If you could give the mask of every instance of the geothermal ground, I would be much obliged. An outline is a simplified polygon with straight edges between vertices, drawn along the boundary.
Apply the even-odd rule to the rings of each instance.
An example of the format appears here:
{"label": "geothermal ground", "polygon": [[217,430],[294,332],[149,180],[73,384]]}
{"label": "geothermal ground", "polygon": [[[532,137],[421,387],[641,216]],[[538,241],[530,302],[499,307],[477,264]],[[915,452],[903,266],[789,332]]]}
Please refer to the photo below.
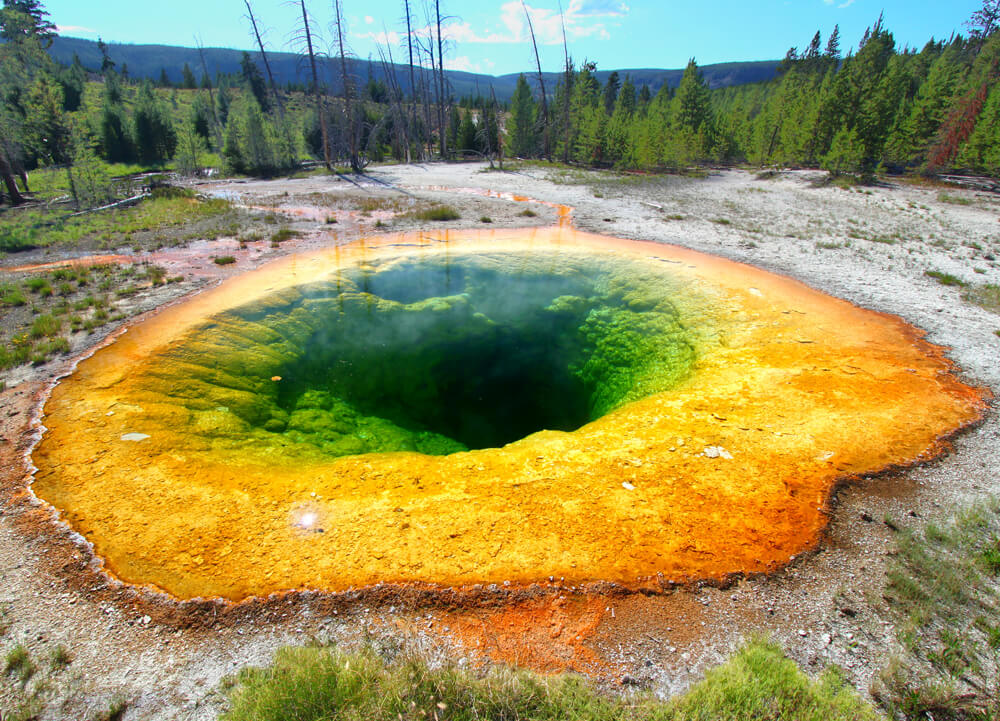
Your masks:
{"label": "geothermal ground", "polygon": [[[752,634],[770,635],[809,672],[836,662],[863,693],[869,690],[898,642],[882,596],[886,561],[897,526],[920,525],[999,491],[1000,423],[990,409],[983,422],[951,439],[951,451],[924,465],[846,480],[830,505],[828,526],[818,546],[771,575],[744,576],[726,584],[691,584],[652,594],[552,586],[483,586],[475,594],[382,587],[332,595],[309,593],[273,596],[232,606],[208,600],[179,603],[164,595],[125,585],[103,574],[88,548],[26,490],[26,454],[34,440],[33,418],[51,381],[72,369],[69,360],[8,371],[2,399],[0,554],[0,609],[6,647],[19,641],[40,659],[61,643],[73,662],[48,680],[46,718],[89,718],[119,699],[128,703],[125,718],[211,719],[224,707],[219,682],[242,666],[267,664],[277,647],[314,640],[410,647],[473,664],[490,659],[550,671],[572,668],[611,687],[639,685],[665,696],[682,691]],[[1000,390],[1000,316],[963,300],[961,288],[940,285],[927,271],[951,274],[971,284],[1000,284],[1000,198],[965,190],[906,184],[846,190],[820,183],[825,173],[787,172],[763,179],[742,171],[713,172],[706,178],[650,177],[526,167],[513,172],[486,172],[480,164],[375,167],[361,188],[332,178],[203,183],[196,190],[285,214],[302,236],[279,245],[223,239],[116,261],[152,260],[185,282],[151,290],[132,299],[134,313],[148,311],[290,253],[321,249],[372,234],[430,228],[495,227],[547,226],[570,218],[579,230],[688,247],[785,275],[866,309],[892,314],[927,332],[927,340],[944,347],[966,384]],[[403,217],[414,206],[445,202],[461,214],[460,220],[434,223]],[[57,252],[34,252],[4,258],[0,270],[63,260]],[[19,691],[8,679],[0,689],[0,709],[12,705]],[[99,333],[74,343],[80,354],[104,340]],[[234,265],[217,266],[212,256],[235,255]],[[611,526],[592,535],[615,534]]]}

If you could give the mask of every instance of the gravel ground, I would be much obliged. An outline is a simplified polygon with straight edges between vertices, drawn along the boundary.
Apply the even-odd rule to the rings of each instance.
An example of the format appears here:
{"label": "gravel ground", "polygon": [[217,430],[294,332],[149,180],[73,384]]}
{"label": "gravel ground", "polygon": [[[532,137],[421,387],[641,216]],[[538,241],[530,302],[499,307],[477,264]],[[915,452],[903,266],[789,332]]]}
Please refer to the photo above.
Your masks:
{"label": "gravel ground", "polygon": [[[480,164],[373,167],[375,181],[357,187],[323,178],[203,184],[199,189],[288,213],[304,236],[273,249],[264,246],[233,250],[239,262],[218,276],[251,268],[277,255],[349,240],[372,231],[412,229],[418,221],[397,216],[420,203],[448,203],[462,214],[448,227],[482,227],[485,215],[498,227],[553,224],[560,205],[571,206],[573,223],[583,230],[679,245],[764,267],[874,310],[899,315],[945,347],[967,382],[1000,389],[1000,316],[962,300],[960,288],[945,286],[924,274],[929,270],[949,273],[971,283],[1000,284],[1000,198],[957,189],[908,184],[846,190],[822,184],[823,174],[798,170],[763,179],[742,171],[714,172],[704,178],[630,176],[528,167],[513,172],[487,173]],[[231,609],[204,603],[196,615],[171,612],[172,601],[104,578],[82,542],[58,541],[48,513],[24,489],[24,453],[30,446],[33,416],[48,381],[69,369],[69,362],[51,363],[18,373],[2,394],[0,468],[4,470],[0,496],[0,649],[24,643],[40,668],[24,687],[9,675],[0,680],[0,709],[12,710],[33,695],[45,703],[41,718],[94,719],[116,702],[126,703],[125,719],[210,719],[224,707],[219,682],[242,665],[266,663],[278,646],[315,639],[414,646],[436,656],[472,662],[475,647],[451,629],[472,618],[501,635],[500,620],[510,608],[449,608],[447,604],[340,599],[334,604],[319,595],[302,594]],[[854,481],[839,490],[824,544],[773,576],[742,579],[726,588],[694,587],[659,596],[632,595],[607,597],[584,638],[552,635],[550,656],[573,660],[582,644],[588,651],[586,669],[606,685],[638,683],[664,696],[681,691],[751,634],[770,634],[809,672],[837,662],[863,693],[868,691],[895,647],[895,629],[887,622],[881,588],[894,533],[883,521],[888,515],[906,526],[946,517],[954,507],[999,491],[1000,424],[992,411],[983,423],[953,439],[954,452],[923,466]],[[203,268],[212,250],[171,256],[173,273],[188,265]],[[64,670],[50,669],[46,655],[62,643],[73,659]],[[562,614],[559,599],[527,599],[516,603]],[[350,209],[354,200],[382,199],[368,214]],[[512,652],[498,641],[487,653],[508,659]],[[333,207],[338,223],[326,223]],[[595,614],[592,598],[584,613]],[[519,215],[527,206],[536,217]]]}

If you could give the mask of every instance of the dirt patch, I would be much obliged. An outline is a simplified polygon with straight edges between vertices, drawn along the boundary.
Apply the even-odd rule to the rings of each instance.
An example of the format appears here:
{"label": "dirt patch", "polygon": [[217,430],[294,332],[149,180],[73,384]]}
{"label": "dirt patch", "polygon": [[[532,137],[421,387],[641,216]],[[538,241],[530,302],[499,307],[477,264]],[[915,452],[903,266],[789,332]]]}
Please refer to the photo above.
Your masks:
{"label": "dirt patch", "polygon": [[[835,662],[865,692],[896,645],[896,630],[886,621],[881,593],[886,557],[898,528],[944,517],[954,505],[1000,491],[1000,427],[994,412],[977,427],[952,440],[953,452],[931,463],[882,477],[858,479],[839,490],[821,547],[779,573],[740,580],[724,588],[692,587],[659,594],[622,596],[600,589],[566,594],[566,607],[553,606],[559,590],[536,588],[520,599],[486,587],[469,597],[378,589],[332,597],[307,592],[229,607],[208,601],[177,604],[151,591],[130,589],[103,577],[80,538],[54,534],[51,515],[23,493],[23,451],[37,392],[64,367],[56,361],[9,379],[2,396],[4,501],[0,523],[0,605],[4,620],[3,650],[22,643],[38,660],[63,643],[74,658],[66,670],[40,672],[23,689],[8,676],[0,687],[0,706],[11,709],[35,692],[46,701],[43,718],[86,718],[105,708],[117,693],[129,702],[125,718],[214,718],[220,707],[219,680],[242,665],[266,663],[277,646],[315,638],[349,644],[373,638],[433,647],[460,658],[526,659],[546,668],[574,667],[618,685],[624,676],[661,694],[679,692],[751,633],[770,634],[810,671]],[[483,214],[500,224],[554,223],[559,210],[539,202],[535,220],[518,215],[524,206],[508,199],[516,193],[572,208],[579,227],[625,237],[675,243],[786,274],[867,308],[895,314],[928,332],[928,341],[950,347],[949,356],[972,383],[1000,389],[998,316],[961,299],[961,289],[938,284],[924,273],[935,269],[974,284],[1000,283],[997,204],[988,195],[967,205],[940,201],[937,188],[898,186],[858,191],[813,186],[810,172],[782,173],[768,181],[735,170],[700,179],[627,177],[606,173],[579,173],[550,180],[551,171],[528,168],[516,173],[480,173],[481,166],[374,167],[372,175],[427,202],[454,205],[461,217],[448,227],[477,227]],[[219,274],[239,273],[280,254],[341,243],[373,230],[379,218],[375,212],[330,224],[303,216],[287,223],[305,234],[273,248],[266,237],[226,251],[238,260],[225,268],[212,263],[217,245],[191,243],[183,260],[209,282]],[[201,190],[289,197],[288,205],[308,206],[307,193],[340,193],[346,183],[312,179],[206,184]],[[346,192],[390,198],[401,195],[394,188],[352,188]],[[501,197],[438,190],[476,188]],[[515,643],[519,630],[532,629],[522,650]],[[547,643],[544,627],[564,629]]]}

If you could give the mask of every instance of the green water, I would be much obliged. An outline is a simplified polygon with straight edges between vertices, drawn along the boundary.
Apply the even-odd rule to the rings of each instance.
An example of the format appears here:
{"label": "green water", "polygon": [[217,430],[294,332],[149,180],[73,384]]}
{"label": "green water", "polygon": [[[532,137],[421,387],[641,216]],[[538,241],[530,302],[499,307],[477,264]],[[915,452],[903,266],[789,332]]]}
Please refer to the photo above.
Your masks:
{"label": "green water", "polygon": [[501,446],[543,429],[571,431],[631,401],[674,387],[688,375],[696,357],[695,333],[683,309],[687,292],[672,275],[651,263],[585,253],[512,253],[496,252],[397,258],[343,270],[326,280],[282,291],[221,315],[190,334],[150,371],[150,389],[160,398],[167,383],[171,400],[189,410],[191,423],[208,440],[305,448],[330,457],[374,452],[411,451],[434,454]]}

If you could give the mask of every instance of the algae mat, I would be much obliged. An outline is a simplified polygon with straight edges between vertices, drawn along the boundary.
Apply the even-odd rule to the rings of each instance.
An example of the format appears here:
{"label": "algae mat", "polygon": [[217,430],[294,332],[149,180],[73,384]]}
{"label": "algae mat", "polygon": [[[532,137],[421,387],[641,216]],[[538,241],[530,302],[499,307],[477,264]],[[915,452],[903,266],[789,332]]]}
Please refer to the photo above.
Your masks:
{"label": "algae mat", "polygon": [[45,433],[33,452],[34,492],[89,541],[110,572],[126,582],[153,586],[180,598],[219,596],[233,600],[289,589],[337,591],[380,584],[446,585],[614,582],[632,588],[776,568],[818,541],[836,480],[934,456],[941,438],[981,416],[984,394],[960,382],[941,350],[896,317],[870,312],[765,271],[674,247],[614,239],[556,228],[526,231],[462,232],[389,236],[280,260],[153,316],[79,364],[75,372],[56,386],[44,408]]}

